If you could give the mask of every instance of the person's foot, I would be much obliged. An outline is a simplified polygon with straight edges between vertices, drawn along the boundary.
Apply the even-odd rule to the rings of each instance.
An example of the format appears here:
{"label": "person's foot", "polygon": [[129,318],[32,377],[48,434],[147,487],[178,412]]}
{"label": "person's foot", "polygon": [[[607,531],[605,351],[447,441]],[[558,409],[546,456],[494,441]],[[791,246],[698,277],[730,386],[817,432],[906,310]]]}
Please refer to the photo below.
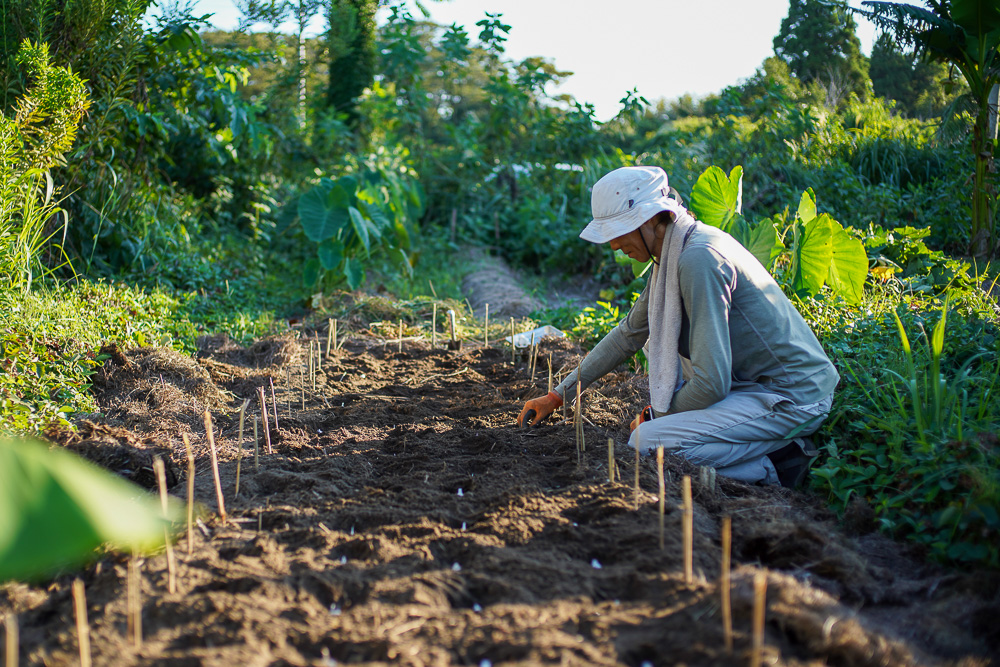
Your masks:
{"label": "person's foot", "polygon": [[818,454],[810,439],[806,438],[797,438],[784,447],[767,455],[776,469],[781,486],[787,488],[796,488],[802,485],[807,477],[812,462]]}

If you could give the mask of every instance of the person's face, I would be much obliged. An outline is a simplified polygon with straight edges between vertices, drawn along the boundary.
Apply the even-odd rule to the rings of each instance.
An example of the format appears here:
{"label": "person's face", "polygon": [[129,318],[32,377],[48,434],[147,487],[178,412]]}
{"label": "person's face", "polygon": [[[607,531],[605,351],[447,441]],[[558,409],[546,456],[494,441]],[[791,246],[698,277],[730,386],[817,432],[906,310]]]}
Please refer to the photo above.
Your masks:
{"label": "person's face", "polygon": [[612,239],[609,243],[610,247],[615,251],[620,250],[629,257],[640,262],[645,262],[651,259],[647,246],[643,241],[642,234],[647,225],[645,223],[643,226],[627,234]]}

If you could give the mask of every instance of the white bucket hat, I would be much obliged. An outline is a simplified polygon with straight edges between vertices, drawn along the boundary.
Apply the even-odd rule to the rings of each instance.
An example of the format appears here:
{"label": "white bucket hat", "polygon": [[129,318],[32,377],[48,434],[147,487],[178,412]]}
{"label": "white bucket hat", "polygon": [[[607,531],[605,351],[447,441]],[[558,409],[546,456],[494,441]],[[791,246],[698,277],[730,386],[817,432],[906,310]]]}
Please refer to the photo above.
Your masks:
{"label": "white bucket hat", "polygon": [[607,174],[596,183],[592,190],[592,211],[593,219],[580,234],[581,239],[600,244],[636,230],[645,222],[661,211],[671,211],[681,215],[683,209],[677,201],[668,197],[670,190],[666,173],[659,167],[636,166],[619,168]]}

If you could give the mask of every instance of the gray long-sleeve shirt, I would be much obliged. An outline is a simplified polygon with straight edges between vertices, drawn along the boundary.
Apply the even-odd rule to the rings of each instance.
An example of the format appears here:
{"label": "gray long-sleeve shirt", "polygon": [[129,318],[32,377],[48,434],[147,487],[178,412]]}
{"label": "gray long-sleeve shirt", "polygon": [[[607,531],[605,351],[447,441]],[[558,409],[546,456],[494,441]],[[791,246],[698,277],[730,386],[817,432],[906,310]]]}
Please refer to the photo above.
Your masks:
{"label": "gray long-sleeve shirt", "polygon": [[[686,380],[675,393],[667,414],[707,408],[733,391],[765,391],[776,393],[802,405],[817,402],[832,393],[840,377],[807,324],[768,272],[737,240],[718,229],[700,223],[687,241],[678,261],[678,278],[682,301],[682,323],[678,347]],[[577,369],[554,389],[565,398],[579,377],[584,388],[635,354],[661,327],[648,320],[648,285],[625,318],[591,351]]]}

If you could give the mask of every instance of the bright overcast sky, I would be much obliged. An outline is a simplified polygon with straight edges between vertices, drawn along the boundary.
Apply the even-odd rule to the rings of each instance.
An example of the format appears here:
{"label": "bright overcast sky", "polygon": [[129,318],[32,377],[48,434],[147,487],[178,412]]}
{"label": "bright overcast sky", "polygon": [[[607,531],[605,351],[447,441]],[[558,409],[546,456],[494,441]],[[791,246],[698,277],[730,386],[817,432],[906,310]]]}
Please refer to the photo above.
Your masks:
{"label": "bright overcast sky", "polygon": [[[569,93],[580,101],[594,104],[598,119],[606,120],[616,114],[625,92],[634,88],[651,101],[661,98],[673,99],[687,93],[699,97],[714,93],[753,74],[765,58],[773,54],[772,40],[788,10],[788,0],[592,0],[572,2],[565,0],[456,0],[441,3],[431,0],[424,3],[436,23],[464,25],[473,41],[480,31],[474,24],[488,12],[501,12],[503,21],[512,26],[506,54],[515,60],[538,55],[553,61],[558,69],[574,73],[555,93]],[[231,0],[195,0],[195,13],[214,13],[213,22],[218,28],[234,29],[240,17]],[[870,53],[876,29],[860,19],[858,33],[864,53]],[[315,33],[323,28],[319,18],[314,24]]]}

